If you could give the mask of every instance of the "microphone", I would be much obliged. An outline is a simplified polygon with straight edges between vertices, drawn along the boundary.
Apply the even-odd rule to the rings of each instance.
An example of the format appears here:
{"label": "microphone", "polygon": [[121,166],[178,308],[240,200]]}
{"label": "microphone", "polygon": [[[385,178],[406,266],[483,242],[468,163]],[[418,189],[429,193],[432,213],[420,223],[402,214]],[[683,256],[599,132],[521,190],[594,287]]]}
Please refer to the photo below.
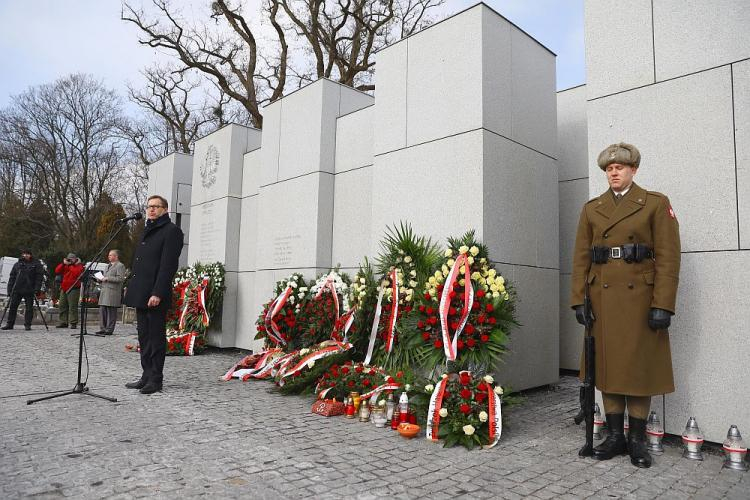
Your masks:
{"label": "microphone", "polygon": [[135,213],[131,215],[130,216],[118,219],[117,220],[118,223],[125,223],[132,220],[139,220],[143,218],[143,214],[141,213]]}

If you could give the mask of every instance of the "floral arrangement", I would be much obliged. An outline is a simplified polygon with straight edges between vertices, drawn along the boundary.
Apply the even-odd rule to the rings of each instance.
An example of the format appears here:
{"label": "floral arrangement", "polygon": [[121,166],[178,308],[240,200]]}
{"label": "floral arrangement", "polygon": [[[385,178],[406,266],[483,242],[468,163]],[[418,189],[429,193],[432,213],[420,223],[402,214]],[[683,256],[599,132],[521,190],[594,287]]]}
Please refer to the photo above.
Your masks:
{"label": "floral arrangement", "polygon": [[338,336],[341,341],[346,335],[342,331],[337,335],[333,334],[341,329],[341,324],[336,324],[349,310],[349,296],[350,278],[345,274],[340,274],[336,269],[319,277],[310,289],[310,299],[299,309],[296,321],[303,325],[301,346],[308,347]]}
{"label": "floral arrangement", "polygon": [[[350,327],[348,339],[352,344],[352,359],[356,361],[364,361],[367,352],[370,334],[376,309],[378,284],[374,276],[373,269],[366,257],[358,270],[349,289],[349,303],[355,312],[353,322]],[[337,325],[337,332],[344,326]]]}
{"label": "floral arrangement", "polygon": [[424,387],[425,393],[431,396],[427,415],[426,438],[434,441],[443,440],[445,448],[461,444],[469,449],[479,446],[493,447],[499,439],[502,429],[501,406],[502,386],[496,385],[492,375],[475,376],[466,370],[456,374],[444,375],[437,381]]}
{"label": "floral arrangement", "polygon": [[[335,398],[342,401],[353,391],[364,395],[383,386],[391,386],[395,388],[403,383],[404,373],[400,371],[394,376],[389,375],[382,367],[364,365],[363,363],[354,363],[347,361],[342,365],[334,364],[318,379],[315,391],[319,398]],[[386,395],[395,389],[384,389]]]}
{"label": "floral arrangement", "polygon": [[[381,244],[381,252],[377,259],[377,275],[381,276],[379,287],[372,294],[378,296],[373,322],[378,324],[371,328],[369,345],[373,345],[372,350],[368,345],[368,355],[373,352],[376,363],[388,369],[398,370],[412,366],[416,361],[418,343],[404,341],[399,334],[401,320],[413,311],[415,298],[419,293],[420,284],[425,281],[440,258],[436,247],[428,237],[416,236],[410,225],[402,222],[398,227],[388,228]],[[369,356],[365,356],[365,362],[370,362]]]}
{"label": "floral arrangement", "polygon": [[199,262],[191,266],[178,270],[173,280],[172,298],[170,308],[167,314],[167,354],[174,355],[191,355],[204,349],[206,344],[206,335],[209,325],[215,326],[220,325],[221,310],[225,288],[225,270],[223,264],[219,262],[204,264]]}
{"label": "floral arrangement", "polygon": [[[256,340],[263,339],[265,347],[281,347],[287,352],[297,350],[303,346],[303,334],[306,326],[303,322],[297,321],[297,316],[300,310],[310,299],[309,287],[301,273],[294,273],[288,277],[277,282],[274,288],[274,299],[264,305],[261,313],[256,322]],[[272,311],[270,317],[268,311]]]}
{"label": "floral arrangement", "polygon": [[506,351],[506,345],[510,328],[515,324],[514,290],[495,269],[489,259],[486,246],[476,240],[473,230],[458,238],[449,238],[442,265],[426,281],[421,303],[418,307],[417,321],[413,325],[422,342],[421,363],[429,369],[434,369],[448,360],[454,362],[455,369],[492,369]]}
{"label": "floral arrangement", "polygon": [[[308,390],[312,391],[318,378],[334,361],[325,359],[336,355],[338,362],[344,362],[348,357],[347,351],[351,348],[351,344],[346,344],[332,340],[328,340],[307,348],[303,348],[296,352],[291,353],[277,369],[274,374],[274,382],[286,393],[300,393]],[[283,388],[291,383],[290,387]],[[338,356],[343,354],[346,356]]]}

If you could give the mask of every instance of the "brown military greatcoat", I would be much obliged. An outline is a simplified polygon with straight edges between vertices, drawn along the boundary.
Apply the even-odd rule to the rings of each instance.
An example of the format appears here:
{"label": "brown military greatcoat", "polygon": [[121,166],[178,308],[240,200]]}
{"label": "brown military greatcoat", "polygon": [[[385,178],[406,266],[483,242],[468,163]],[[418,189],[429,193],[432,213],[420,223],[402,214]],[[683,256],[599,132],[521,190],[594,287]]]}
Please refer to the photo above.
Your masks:
{"label": "brown military greatcoat", "polygon": [[[648,315],[650,308],[664,309],[674,313],[680,265],[680,244],[678,223],[667,197],[661,193],[649,192],[633,183],[627,193],[617,205],[611,190],[585,204],[580,216],[573,259],[571,306],[583,304],[585,284],[588,280],[595,319],[593,330],[596,347],[596,385],[603,393],[645,396],[674,392],[674,386],[668,330],[653,331],[648,324]],[[648,258],[639,263],[627,263],[622,259],[611,259],[605,264],[592,264],[590,250],[592,246],[614,247],[630,243],[643,243],[654,250],[654,258]],[[585,373],[581,363],[581,377]]]}

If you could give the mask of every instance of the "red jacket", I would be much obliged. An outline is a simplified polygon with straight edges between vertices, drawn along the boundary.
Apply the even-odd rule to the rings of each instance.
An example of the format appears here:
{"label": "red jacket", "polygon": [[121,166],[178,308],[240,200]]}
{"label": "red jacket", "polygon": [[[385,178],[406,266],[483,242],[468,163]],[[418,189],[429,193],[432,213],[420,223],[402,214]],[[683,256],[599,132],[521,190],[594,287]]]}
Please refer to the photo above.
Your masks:
{"label": "red jacket", "polygon": [[[61,289],[65,292],[69,291],[78,278],[83,273],[84,267],[80,262],[75,264],[67,265],[63,263],[58,264],[55,270],[55,274],[62,274],[63,277],[61,285]],[[80,281],[76,284],[75,288],[80,288]]]}

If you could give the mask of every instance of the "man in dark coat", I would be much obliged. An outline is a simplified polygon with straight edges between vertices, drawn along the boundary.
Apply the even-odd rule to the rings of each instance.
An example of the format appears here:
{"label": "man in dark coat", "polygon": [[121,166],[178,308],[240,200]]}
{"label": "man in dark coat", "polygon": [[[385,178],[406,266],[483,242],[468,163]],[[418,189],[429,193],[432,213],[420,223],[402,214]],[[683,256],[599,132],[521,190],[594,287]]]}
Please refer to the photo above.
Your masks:
{"label": "man in dark coat", "polygon": [[136,249],[133,261],[132,271],[124,299],[126,305],[136,308],[138,333],[142,371],[141,378],[137,381],[126,384],[126,388],[139,389],[142,394],[151,394],[161,390],[163,381],[163,369],[166,351],[166,317],[170,304],[172,292],[172,280],[178,268],[178,261],[183,245],[184,236],[182,231],[169,220],[167,199],[154,194],[147,199],[147,220],[142,238]]}
{"label": "man in dark coat", "polygon": [[22,299],[25,301],[25,315],[24,320],[25,330],[31,330],[31,326],[34,310],[34,294],[40,292],[43,279],[44,271],[43,267],[37,259],[34,259],[30,250],[23,250],[21,257],[14,265],[9,276],[7,291],[10,301],[6,325],[1,328],[3,330],[9,330],[13,329],[15,323],[18,307]]}
{"label": "man in dark coat", "polygon": [[[628,452],[632,463],[638,467],[649,467],[652,459],[646,451],[645,436],[646,419],[649,413],[651,396],[674,392],[674,386],[668,328],[675,310],[680,264],[680,245],[679,226],[668,197],[660,193],[646,190],[632,182],[640,163],[640,154],[634,145],[621,143],[608,146],[598,157],[598,165],[606,174],[611,189],[586,203],[581,213],[574,250],[571,305],[575,309],[578,322],[591,325],[596,347],[596,385],[602,394],[609,432],[607,439],[594,449],[594,457],[603,461]],[[590,289],[593,317],[586,318],[583,307],[586,282]],[[627,443],[624,434],[624,413],[627,405],[630,430]]]}

